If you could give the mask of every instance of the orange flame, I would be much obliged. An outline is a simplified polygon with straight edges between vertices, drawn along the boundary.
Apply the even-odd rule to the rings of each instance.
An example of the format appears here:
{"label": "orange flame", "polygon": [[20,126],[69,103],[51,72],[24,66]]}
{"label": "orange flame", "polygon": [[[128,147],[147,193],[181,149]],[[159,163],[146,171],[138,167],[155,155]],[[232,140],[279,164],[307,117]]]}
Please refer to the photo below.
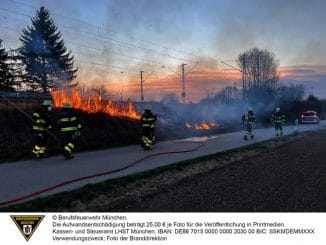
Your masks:
{"label": "orange flame", "polygon": [[67,102],[71,104],[73,108],[82,110],[89,113],[104,112],[110,116],[117,117],[125,117],[138,120],[140,117],[133,104],[130,100],[127,105],[122,105],[118,106],[111,100],[107,101],[106,103],[102,101],[101,96],[97,95],[92,97],[88,95],[87,100],[83,100],[81,94],[75,89],[77,88],[72,88],[71,96],[68,96],[64,90],[52,90],[51,93],[53,100],[53,107],[62,107],[63,103]]}
{"label": "orange flame", "polygon": [[185,125],[186,128],[194,128],[196,130],[206,130],[214,128],[217,128],[218,127],[217,123],[213,122],[211,122],[207,123],[206,121],[202,121],[200,124],[196,123],[194,123],[193,127],[190,123],[186,122]]}

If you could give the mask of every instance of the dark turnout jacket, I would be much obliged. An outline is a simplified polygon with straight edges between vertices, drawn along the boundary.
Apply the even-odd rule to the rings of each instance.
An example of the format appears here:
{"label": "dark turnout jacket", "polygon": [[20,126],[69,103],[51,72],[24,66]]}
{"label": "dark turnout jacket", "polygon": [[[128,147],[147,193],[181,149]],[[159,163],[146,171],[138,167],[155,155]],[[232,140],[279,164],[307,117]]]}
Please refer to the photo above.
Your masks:
{"label": "dark turnout jacket", "polygon": [[73,110],[64,110],[59,114],[59,118],[58,122],[60,129],[61,132],[74,132],[80,129],[81,127],[81,125],[78,120]]}
{"label": "dark turnout jacket", "polygon": [[156,115],[154,114],[150,111],[145,111],[141,117],[140,120],[141,124],[143,128],[154,128],[154,124],[156,120]]}
{"label": "dark turnout jacket", "polygon": [[47,130],[52,128],[50,120],[50,117],[46,110],[39,110],[37,111],[35,111],[32,116],[34,121],[33,124],[33,129],[34,133],[42,133]]}
{"label": "dark turnout jacket", "polygon": [[273,123],[284,123],[286,119],[285,115],[283,113],[279,112],[276,112],[272,115],[271,120]]}

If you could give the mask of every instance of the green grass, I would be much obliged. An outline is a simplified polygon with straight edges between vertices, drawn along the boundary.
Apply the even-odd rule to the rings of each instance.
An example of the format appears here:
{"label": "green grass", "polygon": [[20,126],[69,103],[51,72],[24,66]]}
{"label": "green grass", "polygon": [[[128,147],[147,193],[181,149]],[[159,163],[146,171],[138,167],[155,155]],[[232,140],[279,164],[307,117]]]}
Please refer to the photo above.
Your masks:
{"label": "green grass", "polygon": [[41,211],[62,210],[70,208],[75,200],[79,200],[83,203],[86,203],[101,195],[106,195],[104,194],[115,190],[119,187],[128,185],[129,183],[133,183],[139,180],[145,180],[153,176],[155,176],[172,171],[182,171],[189,166],[201,163],[208,160],[228,160],[235,154],[247,151],[263,152],[272,147],[272,143],[279,142],[283,144],[289,143],[297,139],[296,135],[304,135],[308,133],[298,133],[300,134],[286,136],[272,140],[268,140],[250,145],[237,148],[197,158],[176,163],[140,173],[118,178],[95,184],[88,184],[81,188],[68,192],[64,192],[47,197],[35,199],[27,202],[8,206],[1,208],[0,211],[7,212],[18,211]]}

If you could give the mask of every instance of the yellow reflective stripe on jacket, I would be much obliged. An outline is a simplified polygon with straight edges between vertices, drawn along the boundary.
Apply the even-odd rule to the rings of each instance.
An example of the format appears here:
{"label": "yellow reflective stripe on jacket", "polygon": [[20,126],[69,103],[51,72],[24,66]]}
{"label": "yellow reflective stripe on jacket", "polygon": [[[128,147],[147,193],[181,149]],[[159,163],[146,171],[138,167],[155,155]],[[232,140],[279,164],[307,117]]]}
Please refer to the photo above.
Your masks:
{"label": "yellow reflective stripe on jacket", "polygon": [[40,118],[41,119],[37,119],[36,122],[37,123],[44,123],[45,125],[46,121]]}
{"label": "yellow reflective stripe on jacket", "polygon": [[70,118],[62,118],[57,121],[61,122],[65,122],[70,121]]}
{"label": "yellow reflective stripe on jacket", "polygon": [[142,127],[149,127],[154,128],[154,125],[152,124],[142,124]]}
{"label": "yellow reflective stripe on jacket", "polygon": [[156,119],[154,118],[142,118],[143,121],[150,121],[148,122],[153,121]]}
{"label": "yellow reflective stripe on jacket", "polygon": [[72,153],[72,151],[68,146],[64,146],[64,149],[70,153]]}
{"label": "yellow reflective stripe on jacket", "polygon": [[38,117],[40,117],[40,114],[36,112],[35,113],[34,111],[33,116]]}
{"label": "yellow reflective stripe on jacket", "polygon": [[61,128],[62,133],[63,132],[68,131],[73,131],[77,130],[77,127],[64,127],[66,128]]}
{"label": "yellow reflective stripe on jacket", "polygon": [[275,122],[285,122],[285,115],[278,116],[274,116],[274,114],[272,117],[272,121]]}
{"label": "yellow reflective stripe on jacket", "polygon": [[43,131],[46,129],[43,127],[37,126],[33,126],[33,130]]}
{"label": "yellow reflective stripe on jacket", "polygon": [[72,117],[71,116],[70,121],[76,121],[78,119],[76,117]]}

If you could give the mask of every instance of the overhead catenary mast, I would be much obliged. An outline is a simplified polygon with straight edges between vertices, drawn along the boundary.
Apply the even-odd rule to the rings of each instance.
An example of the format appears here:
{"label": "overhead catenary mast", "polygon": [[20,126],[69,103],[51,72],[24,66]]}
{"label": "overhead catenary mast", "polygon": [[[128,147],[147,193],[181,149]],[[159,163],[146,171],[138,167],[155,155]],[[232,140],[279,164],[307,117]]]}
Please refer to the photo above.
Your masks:
{"label": "overhead catenary mast", "polygon": [[144,80],[143,75],[144,71],[141,70],[140,73],[140,101],[143,102],[144,102],[144,90],[143,85],[146,80],[155,72],[153,70]]}
{"label": "overhead catenary mast", "polygon": [[140,98],[141,102],[144,102],[143,85],[143,81],[144,83],[143,78],[143,72],[145,71],[140,71],[140,74],[141,78],[140,79],[140,83],[141,87],[139,88],[141,88],[140,93]]}
{"label": "overhead catenary mast", "polygon": [[185,104],[186,99],[185,84],[185,65],[187,64],[182,64],[182,91],[181,95],[182,99],[182,103]]}

